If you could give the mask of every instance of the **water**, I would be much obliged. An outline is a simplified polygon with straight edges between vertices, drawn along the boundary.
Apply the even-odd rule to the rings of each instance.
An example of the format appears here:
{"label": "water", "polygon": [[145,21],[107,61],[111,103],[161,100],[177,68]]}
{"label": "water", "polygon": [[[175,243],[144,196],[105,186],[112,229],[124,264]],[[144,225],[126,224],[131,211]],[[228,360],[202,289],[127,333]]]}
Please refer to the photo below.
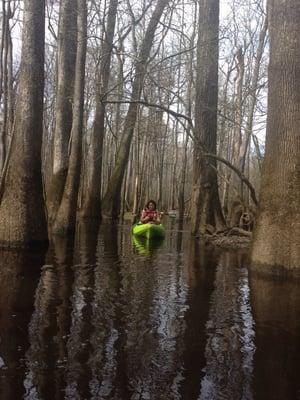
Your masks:
{"label": "water", "polygon": [[129,226],[116,227],[102,226],[98,235],[81,226],[73,243],[69,240],[57,239],[46,255],[0,251],[0,399],[58,399],[171,400],[300,399],[300,388],[298,368],[300,361],[300,295],[299,282],[266,279],[251,275],[248,271],[247,253],[221,252],[199,244],[186,233],[169,231],[164,241],[149,244],[132,240]]}

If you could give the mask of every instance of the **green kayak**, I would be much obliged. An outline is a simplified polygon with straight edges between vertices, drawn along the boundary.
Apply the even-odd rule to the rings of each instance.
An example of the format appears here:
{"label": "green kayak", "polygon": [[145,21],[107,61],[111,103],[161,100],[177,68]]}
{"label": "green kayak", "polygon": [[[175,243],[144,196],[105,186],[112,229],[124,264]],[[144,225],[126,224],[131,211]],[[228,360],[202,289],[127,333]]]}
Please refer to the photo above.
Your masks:
{"label": "green kayak", "polygon": [[156,225],[158,224],[152,224],[148,223],[144,224],[140,223],[137,223],[133,228],[133,234],[137,236],[149,238],[148,239],[156,238],[160,238],[164,237],[165,233],[165,230],[162,224]]}

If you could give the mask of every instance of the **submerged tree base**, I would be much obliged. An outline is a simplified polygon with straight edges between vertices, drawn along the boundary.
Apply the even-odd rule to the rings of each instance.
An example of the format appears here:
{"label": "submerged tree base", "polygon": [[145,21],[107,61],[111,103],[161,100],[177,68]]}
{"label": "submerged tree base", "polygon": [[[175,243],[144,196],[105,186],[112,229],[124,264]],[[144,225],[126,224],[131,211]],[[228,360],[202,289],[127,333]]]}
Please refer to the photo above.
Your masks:
{"label": "submerged tree base", "polygon": [[251,262],[251,273],[253,273],[256,275],[264,277],[269,277],[273,279],[275,278],[287,280],[285,279],[300,279],[300,265],[299,268],[291,269],[287,269],[285,266],[276,264],[277,265],[270,265],[262,263],[255,262]]}
{"label": "submerged tree base", "polygon": [[273,279],[276,278],[280,280],[300,280],[300,268],[291,269],[287,269],[285,266],[281,265],[271,265],[259,263],[252,262],[251,265],[251,273],[257,276],[259,276],[263,278],[268,278],[268,277]]}
{"label": "submerged tree base", "polygon": [[38,240],[18,241],[6,241],[0,240],[0,248],[6,249],[10,249],[31,250],[45,250],[48,248],[49,244],[48,238],[44,240]]}

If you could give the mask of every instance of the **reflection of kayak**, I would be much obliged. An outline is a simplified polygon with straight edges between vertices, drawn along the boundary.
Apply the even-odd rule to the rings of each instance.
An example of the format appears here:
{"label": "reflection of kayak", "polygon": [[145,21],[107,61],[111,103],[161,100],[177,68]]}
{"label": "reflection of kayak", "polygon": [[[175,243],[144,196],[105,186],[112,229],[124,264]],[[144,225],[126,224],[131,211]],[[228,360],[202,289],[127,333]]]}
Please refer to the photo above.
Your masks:
{"label": "reflection of kayak", "polygon": [[149,239],[156,238],[161,238],[165,236],[165,230],[162,224],[156,225],[158,224],[154,224],[146,223],[148,224],[137,223],[133,228],[133,235],[141,237],[145,237]]}
{"label": "reflection of kayak", "polygon": [[141,236],[133,235],[133,243],[138,253],[142,256],[148,256],[161,246],[164,242],[163,237],[159,238],[157,238],[154,240],[150,240],[146,238]]}

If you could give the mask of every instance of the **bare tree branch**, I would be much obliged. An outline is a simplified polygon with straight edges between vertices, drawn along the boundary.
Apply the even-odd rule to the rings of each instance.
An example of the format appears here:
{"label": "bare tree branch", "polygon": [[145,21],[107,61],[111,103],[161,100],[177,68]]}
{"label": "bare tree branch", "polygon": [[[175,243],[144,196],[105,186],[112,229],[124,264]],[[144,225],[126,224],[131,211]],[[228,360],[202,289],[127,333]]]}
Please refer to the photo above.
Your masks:
{"label": "bare tree branch", "polygon": [[238,175],[242,182],[246,184],[250,191],[251,197],[255,205],[258,206],[258,202],[254,188],[248,179],[241,173],[242,172],[227,160],[214,154],[206,153],[205,153],[201,155],[204,157],[211,158],[212,158],[223,163],[231,169]]}
{"label": "bare tree branch", "polygon": [[[174,111],[168,108],[161,105],[150,103],[146,101],[141,100],[137,101],[123,100],[119,101],[115,101],[109,100],[111,101],[105,101],[105,103],[116,104],[120,103],[124,104],[131,104],[131,103],[143,105],[147,107],[154,107],[162,110],[166,112],[174,117],[180,121],[180,119],[184,119],[189,125],[193,133],[194,130],[194,126],[191,118],[183,114]],[[251,197],[255,205],[258,206],[258,202],[255,190],[253,186],[248,179],[244,176],[240,170],[227,160],[214,154],[208,153],[202,153],[202,157],[212,158],[224,164],[234,171],[245,185],[248,187],[250,191]],[[195,136],[189,133],[190,138],[195,141]],[[200,143],[200,146],[204,152],[205,150],[204,145]]]}

